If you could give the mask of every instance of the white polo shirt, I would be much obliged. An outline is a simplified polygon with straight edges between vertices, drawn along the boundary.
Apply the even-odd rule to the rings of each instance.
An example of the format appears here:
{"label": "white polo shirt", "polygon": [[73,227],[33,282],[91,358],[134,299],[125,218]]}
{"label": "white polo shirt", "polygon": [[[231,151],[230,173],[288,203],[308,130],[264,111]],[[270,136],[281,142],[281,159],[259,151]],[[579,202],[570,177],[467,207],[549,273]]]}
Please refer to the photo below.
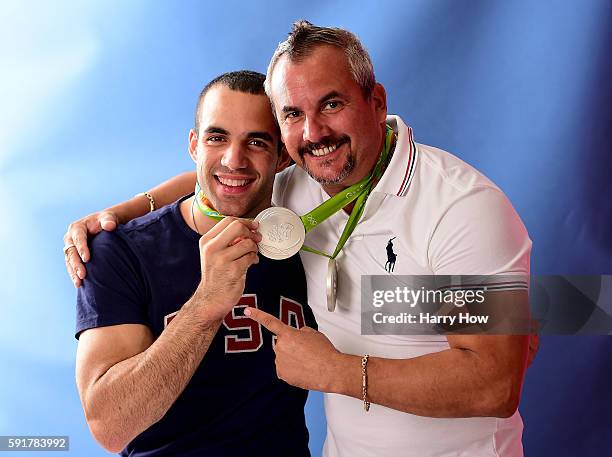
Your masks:
{"label": "white polo shirt", "polygon": [[[399,117],[389,116],[387,121],[398,134],[397,146],[389,166],[369,197],[362,217],[337,259],[339,268],[336,312],[328,312],[326,304],[326,279],[328,258],[301,251],[308,282],[308,298],[321,331],[344,353],[399,359],[405,359],[449,349],[445,336],[361,335],[360,283],[362,275],[386,275],[387,244],[393,237],[393,251],[397,254],[393,275],[461,275],[528,274],[531,243],[525,228],[510,202],[497,186],[476,170],[456,157],[440,149],[414,143],[411,130]],[[492,418],[459,418],[445,419],[421,417],[373,404],[366,413],[361,400],[341,395],[325,394],[325,408],[328,427],[324,455],[332,457],[412,456],[416,457],[461,456],[469,457],[502,456],[522,456],[522,421],[518,412],[508,419]],[[288,207],[300,215],[305,214],[329,198],[325,191],[299,167],[293,166],[276,176],[273,198],[274,205]],[[345,211],[340,211],[308,233],[305,245],[332,254],[348,218]]]}

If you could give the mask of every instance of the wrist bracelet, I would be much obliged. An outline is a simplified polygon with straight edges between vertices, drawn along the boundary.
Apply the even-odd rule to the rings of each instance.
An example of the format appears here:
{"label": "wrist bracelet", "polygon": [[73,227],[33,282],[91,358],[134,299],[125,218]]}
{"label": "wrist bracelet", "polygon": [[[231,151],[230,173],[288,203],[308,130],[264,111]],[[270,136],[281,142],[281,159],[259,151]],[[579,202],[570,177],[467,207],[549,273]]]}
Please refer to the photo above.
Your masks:
{"label": "wrist bracelet", "polygon": [[368,412],[370,407],[370,403],[367,399],[367,367],[369,356],[368,354],[365,354],[362,359],[362,392],[364,407],[364,411]]}
{"label": "wrist bracelet", "polygon": [[155,211],[156,207],[155,201],[153,197],[150,193],[146,192],[137,193],[135,197],[143,196],[147,198],[149,200],[150,206],[150,212]]}

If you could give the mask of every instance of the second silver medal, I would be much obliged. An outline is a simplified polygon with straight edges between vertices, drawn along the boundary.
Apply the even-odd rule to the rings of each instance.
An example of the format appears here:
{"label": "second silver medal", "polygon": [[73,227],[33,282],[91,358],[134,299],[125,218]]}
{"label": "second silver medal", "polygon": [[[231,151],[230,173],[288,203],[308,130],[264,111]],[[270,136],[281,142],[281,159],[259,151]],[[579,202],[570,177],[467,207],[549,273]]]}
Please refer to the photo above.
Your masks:
{"label": "second silver medal", "polygon": [[334,258],[330,258],[328,264],[328,269],[326,282],[327,290],[327,303],[328,311],[331,312],[335,311],[336,306],[337,294],[338,274],[337,263]]}

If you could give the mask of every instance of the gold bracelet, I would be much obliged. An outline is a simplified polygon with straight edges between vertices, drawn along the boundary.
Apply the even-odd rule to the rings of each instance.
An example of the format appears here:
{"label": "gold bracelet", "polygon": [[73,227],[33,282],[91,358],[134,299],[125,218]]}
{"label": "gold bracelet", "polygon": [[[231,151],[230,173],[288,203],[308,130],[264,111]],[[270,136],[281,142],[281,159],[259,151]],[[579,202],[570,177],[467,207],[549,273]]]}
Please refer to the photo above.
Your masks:
{"label": "gold bracelet", "polygon": [[155,211],[156,207],[155,201],[153,197],[150,193],[146,192],[137,193],[135,197],[143,196],[147,198],[149,200],[150,206],[150,212]]}
{"label": "gold bracelet", "polygon": [[362,359],[362,392],[364,407],[364,411],[368,412],[370,407],[370,403],[367,399],[367,367],[369,356],[368,354],[365,354]]}

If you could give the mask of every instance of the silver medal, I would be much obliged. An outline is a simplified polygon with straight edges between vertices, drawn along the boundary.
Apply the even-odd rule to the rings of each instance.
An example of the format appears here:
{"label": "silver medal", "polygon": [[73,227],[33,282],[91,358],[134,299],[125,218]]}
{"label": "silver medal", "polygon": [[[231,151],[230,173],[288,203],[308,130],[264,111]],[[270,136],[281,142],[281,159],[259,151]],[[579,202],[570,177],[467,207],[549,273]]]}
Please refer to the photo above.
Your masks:
{"label": "silver medal", "polygon": [[264,210],[255,217],[255,221],[259,222],[259,231],[262,236],[262,240],[258,245],[259,252],[266,257],[276,260],[286,259],[294,255],[301,249],[305,239],[305,228],[299,216],[291,210],[281,207],[272,207]]}
{"label": "silver medal", "polygon": [[327,281],[326,279],[327,289],[327,307],[329,312],[335,311],[336,303],[338,276],[337,264],[335,259],[330,258],[328,264]]}

